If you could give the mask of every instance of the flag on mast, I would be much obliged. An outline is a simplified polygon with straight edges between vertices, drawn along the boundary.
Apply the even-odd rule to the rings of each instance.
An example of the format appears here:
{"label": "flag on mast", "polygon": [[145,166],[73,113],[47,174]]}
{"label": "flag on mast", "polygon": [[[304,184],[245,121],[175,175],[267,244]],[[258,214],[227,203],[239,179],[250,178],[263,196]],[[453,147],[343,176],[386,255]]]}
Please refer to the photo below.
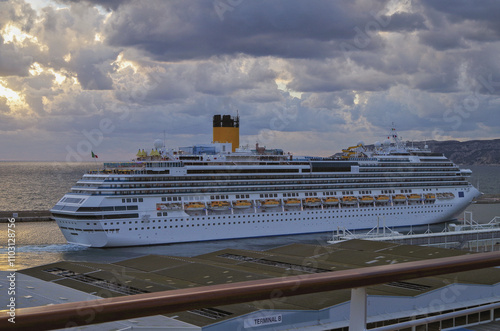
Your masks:
{"label": "flag on mast", "polygon": [[93,151],[91,151],[92,158],[98,158],[98,156],[96,154],[95,155]]}

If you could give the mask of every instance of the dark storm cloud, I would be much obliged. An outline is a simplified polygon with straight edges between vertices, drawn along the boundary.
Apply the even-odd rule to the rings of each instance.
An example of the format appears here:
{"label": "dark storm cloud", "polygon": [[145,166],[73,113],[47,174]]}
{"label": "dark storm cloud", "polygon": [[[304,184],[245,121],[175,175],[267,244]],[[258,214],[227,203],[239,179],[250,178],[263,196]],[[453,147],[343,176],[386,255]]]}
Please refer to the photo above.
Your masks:
{"label": "dark storm cloud", "polygon": [[[500,2],[495,0],[476,1],[460,0],[446,0],[442,1],[422,0],[422,3],[426,6],[428,16],[433,18],[435,24],[442,25],[441,20],[445,19],[450,23],[454,25],[460,25],[469,24],[468,28],[463,30],[463,37],[469,39],[483,41],[497,41],[500,34],[500,21],[497,19],[500,12]],[[438,14],[432,13],[435,10]]]}
{"label": "dark storm cloud", "polygon": [[440,31],[432,30],[434,31],[423,32],[420,34],[421,40],[423,43],[432,47],[437,50],[443,51],[445,50],[459,48],[465,48],[467,47],[463,39],[463,35],[454,31]]}
{"label": "dark storm cloud", "polygon": [[[0,34],[0,77],[14,75],[25,76],[28,74],[28,70],[33,61],[32,57],[26,54],[16,46],[10,43],[5,43],[4,39]],[[2,30],[13,21],[15,21],[21,31],[29,31],[32,26],[34,21],[36,18],[36,14],[29,5],[21,2],[17,3],[12,3],[9,1],[2,1],[0,4],[0,30]]]}
{"label": "dark storm cloud", "polygon": [[110,77],[107,73],[111,71],[112,68],[111,61],[116,58],[117,53],[110,50],[104,50],[100,52],[90,49],[86,49],[81,51],[71,60],[71,64],[77,75],[77,77],[83,89],[88,90],[105,90],[112,89],[113,83]]}
{"label": "dark storm cloud", "polygon": [[9,76],[13,75],[20,76],[24,76],[28,75],[28,71],[33,61],[33,58],[24,54],[18,50],[18,48],[11,44],[3,44],[3,40],[0,36],[0,76]]}
{"label": "dark storm cloud", "polygon": [[496,0],[484,0],[480,1],[460,0],[443,0],[439,1],[427,0],[421,0],[425,5],[448,15],[449,19],[454,20],[468,19],[478,21],[485,21],[494,23],[498,23],[498,14],[500,11],[500,2]]}
{"label": "dark storm cloud", "polygon": [[109,11],[114,10],[116,10],[119,6],[124,5],[130,1],[131,0],[78,0],[58,0],[58,2],[66,4],[76,3],[80,3],[84,2],[89,4],[92,5],[98,5]]}
{"label": "dark storm cloud", "polygon": [[388,24],[379,23],[378,30],[397,31],[411,31],[425,28],[424,19],[420,14],[398,13],[391,16],[384,15],[383,10],[385,2],[353,3],[349,1],[314,1],[285,0],[281,1],[242,1],[222,13],[216,9],[219,2],[203,1],[135,2],[119,8],[112,15],[106,25],[106,35],[111,46],[132,47],[145,50],[156,60],[174,60],[207,58],[215,55],[243,53],[254,56],[273,56],[287,58],[321,58],[341,55],[339,42],[355,39],[360,28],[370,34],[372,26],[368,24],[381,19]]}
{"label": "dark storm cloud", "polygon": [[[382,23],[380,27],[380,31],[390,31],[399,32],[421,30],[426,30],[428,29],[425,22],[426,20],[424,16],[419,13],[398,12],[393,14],[389,16],[385,15],[380,16],[378,20]],[[383,23],[386,22],[386,24]]]}

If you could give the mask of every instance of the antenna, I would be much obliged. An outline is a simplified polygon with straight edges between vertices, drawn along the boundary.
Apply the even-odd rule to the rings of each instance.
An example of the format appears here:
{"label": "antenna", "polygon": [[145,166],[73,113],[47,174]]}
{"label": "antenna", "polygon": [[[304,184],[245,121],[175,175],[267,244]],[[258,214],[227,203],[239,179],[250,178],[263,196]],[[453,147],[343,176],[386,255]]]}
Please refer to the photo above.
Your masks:
{"label": "antenna", "polygon": [[403,147],[403,144],[401,140],[398,135],[394,122],[392,122],[391,130],[389,135],[388,138],[388,139],[392,138],[394,141],[396,148],[398,149]]}

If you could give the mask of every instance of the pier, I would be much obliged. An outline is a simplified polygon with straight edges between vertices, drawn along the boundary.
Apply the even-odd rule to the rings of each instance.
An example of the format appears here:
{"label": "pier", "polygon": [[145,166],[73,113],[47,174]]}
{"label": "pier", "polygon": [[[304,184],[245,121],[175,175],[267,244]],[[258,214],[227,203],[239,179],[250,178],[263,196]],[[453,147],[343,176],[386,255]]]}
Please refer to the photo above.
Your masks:
{"label": "pier", "polygon": [[51,214],[49,210],[30,210],[26,211],[0,211],[0,223],[7,223],[9,218],[15,218],[17,222],[41,222],[54,221]]}
{"label": "pier", "polygon": [[478,198],[475,202],[475,203],[482,204],[489,204],[500,203],[500,194],[484,194]]}
{"label": "pier", "polygon": [[464,217],[463,224],[459,224],[449,223],[443,231],[436,233],[431,232],[430,228],[425,232],[420,234],[416,234],[411,231],[407,234],[403,234],[386,227],[384,225],[375,227],[366,233],[353,233],[346,229],[338,230],[334,233],[331,241],[327,242],[331,244],[353,239],[360,239],[410,245],[440,247],[441,248],[456,249],[480,252],[493,251],[500,251],[500,216],[494,217],[490,222],[483,224],[478,223],[473,219],[472,212],[465,212]]}

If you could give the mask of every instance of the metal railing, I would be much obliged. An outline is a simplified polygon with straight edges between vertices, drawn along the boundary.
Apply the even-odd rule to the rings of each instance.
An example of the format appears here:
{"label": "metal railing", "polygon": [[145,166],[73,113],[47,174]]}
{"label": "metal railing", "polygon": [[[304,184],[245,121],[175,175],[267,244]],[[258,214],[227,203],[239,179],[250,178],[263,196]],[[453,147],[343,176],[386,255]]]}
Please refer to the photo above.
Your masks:
{"label": "metal railing", "polygon": [[283,297],[334,290],[357,288],[397,281],[486,268],[500,265],[500,252],[489,252],[388,265],[286,277],[174,290],[94,300],[37,307],[16,309],[16,324],[9,323],[7,311],[0,312],[0,330],[46,330],[64,328],[69,322],[73,326],[94,324],[133,318],[232,304],[272,298],[278,294]]}

